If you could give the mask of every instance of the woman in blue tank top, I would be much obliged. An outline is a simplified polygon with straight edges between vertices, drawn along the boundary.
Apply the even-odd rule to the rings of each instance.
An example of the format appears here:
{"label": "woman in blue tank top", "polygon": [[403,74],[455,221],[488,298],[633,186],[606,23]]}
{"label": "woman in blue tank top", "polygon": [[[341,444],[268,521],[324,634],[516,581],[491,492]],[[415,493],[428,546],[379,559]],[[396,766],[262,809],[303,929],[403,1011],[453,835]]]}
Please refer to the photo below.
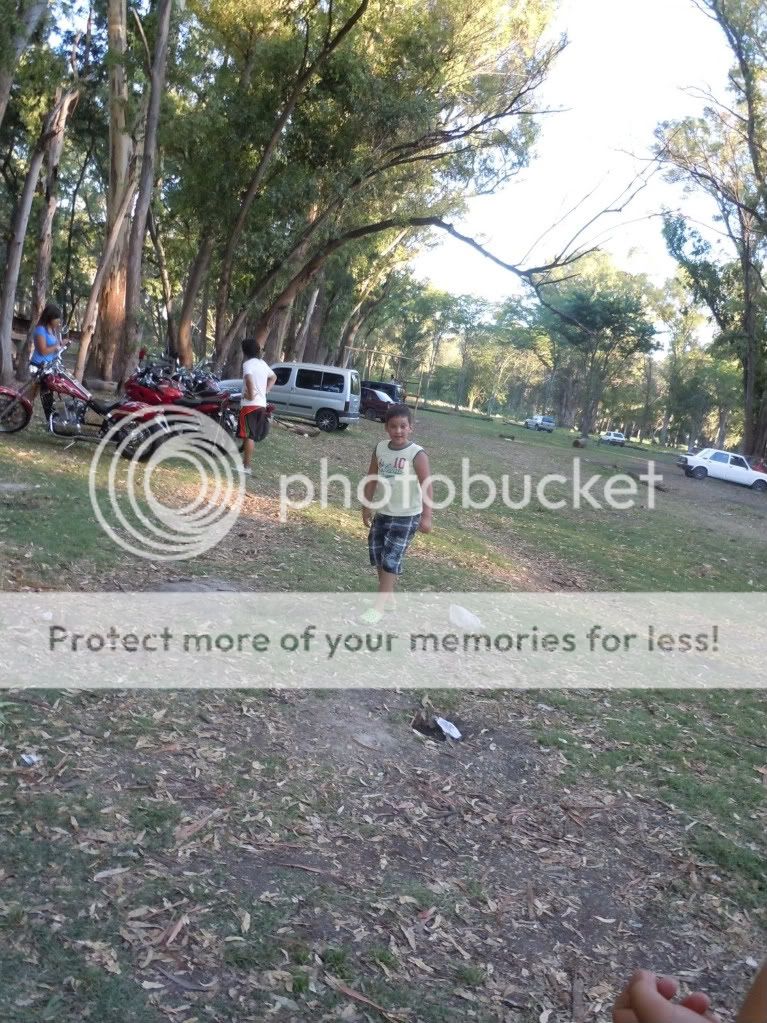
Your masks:
{"label": "woman in blue tank top", "polygon": [[30,361],[31,365],[41,367],[55,360],[63,347],[56,333],[59,329],[61,324],[61,312],[57,306],[49,303],[44,308],[37,326],[34,331],[33,337],[34,343],[32,355]]}

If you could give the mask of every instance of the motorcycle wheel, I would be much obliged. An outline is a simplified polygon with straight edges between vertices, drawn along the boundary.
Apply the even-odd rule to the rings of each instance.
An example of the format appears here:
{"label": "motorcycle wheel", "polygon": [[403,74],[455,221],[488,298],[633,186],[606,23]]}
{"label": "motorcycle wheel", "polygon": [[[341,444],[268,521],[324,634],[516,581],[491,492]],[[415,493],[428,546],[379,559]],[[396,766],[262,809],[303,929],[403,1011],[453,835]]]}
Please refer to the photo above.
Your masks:
{"label": "motorcycle wheel", "polygon": [[[120,450],[121,456],[129,460],[147,461],[165,436],[161,427],[151,424],[145,427],[134,429],[131,433],[129,441]],[[153,444],[148,441],[156,434],[157,438]],[[141,450],[140,455],[136,454]]]}
{"label": "motorcycle wheel", "polygon": [[14,433],[23,430],[31,420],[31,413],[19,399],[8,395],[0,395],[0,433]]}

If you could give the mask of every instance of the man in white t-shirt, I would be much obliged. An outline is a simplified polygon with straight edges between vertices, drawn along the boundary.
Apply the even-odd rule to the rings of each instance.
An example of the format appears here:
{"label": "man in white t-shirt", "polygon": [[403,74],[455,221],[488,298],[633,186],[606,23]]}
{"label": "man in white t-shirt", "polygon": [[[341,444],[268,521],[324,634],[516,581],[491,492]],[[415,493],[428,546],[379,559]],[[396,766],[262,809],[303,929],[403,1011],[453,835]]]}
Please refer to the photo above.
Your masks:
{"label": "man in white t-shirt", "polygon": [[247,338],[242,341],[243,361],[243,380],[239,422],[239,436],[244,440],[242,473],[251,475],[251,461],[255,443],[264,440],[269,429],[266,395],[276,381],[276,376],[266,362],[262,360],[260,345],[253,339]]}

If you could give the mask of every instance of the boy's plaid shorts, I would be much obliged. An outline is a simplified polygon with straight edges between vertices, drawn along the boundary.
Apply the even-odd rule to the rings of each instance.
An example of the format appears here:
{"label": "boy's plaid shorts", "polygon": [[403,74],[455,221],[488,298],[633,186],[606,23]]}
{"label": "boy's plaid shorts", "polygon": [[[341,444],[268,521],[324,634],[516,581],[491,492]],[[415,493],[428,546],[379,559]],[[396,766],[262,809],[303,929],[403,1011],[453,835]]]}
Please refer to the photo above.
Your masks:
{"label": "boy's plaid shorts", "polygon": [[419,526],[421,514],[411,516],[389,516],[376,514],[373,519],[368,538],[371,565],[382,568],[386,572],[398,575],[402,573],[402,565],[405,554]]}

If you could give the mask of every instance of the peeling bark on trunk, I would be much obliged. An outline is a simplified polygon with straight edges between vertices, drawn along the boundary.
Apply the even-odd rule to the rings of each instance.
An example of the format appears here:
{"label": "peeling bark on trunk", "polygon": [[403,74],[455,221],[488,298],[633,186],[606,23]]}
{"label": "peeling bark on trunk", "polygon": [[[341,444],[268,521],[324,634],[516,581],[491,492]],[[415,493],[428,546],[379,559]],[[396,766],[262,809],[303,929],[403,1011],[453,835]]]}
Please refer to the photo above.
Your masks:
{"label": "peeling bark on trunk", "polygon": [[105,275],[104,284],[98,304],[98,329],[88,366],[88,376],[94,375],[103,380],[110,381],[114,379],[114,367],[116,355],[124,329],[125,314],[126,263],[128,226],[127,217],[118,236],[110,271]]}

